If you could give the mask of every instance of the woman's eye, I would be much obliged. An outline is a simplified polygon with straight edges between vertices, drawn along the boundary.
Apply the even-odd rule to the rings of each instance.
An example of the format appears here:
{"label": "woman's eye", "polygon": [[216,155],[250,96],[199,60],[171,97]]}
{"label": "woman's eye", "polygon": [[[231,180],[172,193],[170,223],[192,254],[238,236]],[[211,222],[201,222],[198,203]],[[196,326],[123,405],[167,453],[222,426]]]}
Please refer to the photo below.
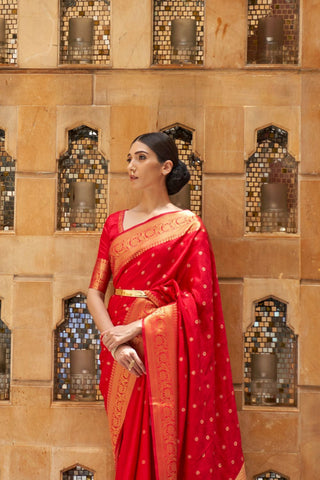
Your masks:
{"label": "woman's eye", "polygon": [[143,154],[142,154],[140,155],[139,156],[139,160],[145,160],[146,158],[147,157]]}
{"label": "woman's eye", "polygon": [[127,158],[126,161],[128,163],[132,162],[131,161],[131,158]]}

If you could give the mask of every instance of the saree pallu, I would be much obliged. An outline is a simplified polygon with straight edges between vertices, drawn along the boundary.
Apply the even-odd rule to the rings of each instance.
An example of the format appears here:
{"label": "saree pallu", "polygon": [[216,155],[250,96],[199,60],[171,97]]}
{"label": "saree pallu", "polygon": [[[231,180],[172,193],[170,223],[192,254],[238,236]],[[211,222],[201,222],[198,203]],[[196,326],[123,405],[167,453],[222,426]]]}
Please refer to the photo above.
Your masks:
{"label": "saree pallu", "polygon": [[222,309],[213,255],[206,230],[200,219],[189,211],[163,214],[127,230],[122,230],[124,212],[119,212],[108,217],[101,239],[98,256],[90,287],[105,292],[111,273],[115,289],[144,290],[146,298],[135,298],[112,294],[107,308],[114,325],[126,324],[141,318],[143,322],[142,334],[131,342],[146,365],[147,374],[137,379],[116,362],[103,345],[101,352],[101,375],[100,388],[105,400],[116,466],[116,480],[192,480],[196,479],[233,480],[245,479],[244,463]]}

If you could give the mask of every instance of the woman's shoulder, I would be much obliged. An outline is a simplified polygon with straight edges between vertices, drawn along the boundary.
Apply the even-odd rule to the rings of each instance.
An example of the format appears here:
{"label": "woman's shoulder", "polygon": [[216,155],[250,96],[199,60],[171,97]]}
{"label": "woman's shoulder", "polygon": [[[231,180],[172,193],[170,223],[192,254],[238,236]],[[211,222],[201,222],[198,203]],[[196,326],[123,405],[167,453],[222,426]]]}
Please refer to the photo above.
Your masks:
{"label": "woman's shoulder", "polygon": [[120,219],[119,218],[123,217],[125,210],[118,210],[120,211],[116,211],[109,214],[106,219],[106,224],[107,222],[110,223],[116,222]]}
{"label": "woman's shoulder", "polygon": [[121,231],[122,227],[123,219],[125,212],[125,210],[121,210],[109,214],[106,219],[104,226],[104,230],[110,233],[111,231],[114,235],[115,234],[120,231]]}
{"label": "woman's shoulder", "polygon": [[185,218],[187,218],[191,221],[203,223],[200,217],[195,213],[188,209],[184,209],[182,210],[178,210],[177,213],[181,216]]}
{"label": "woman's shoulder", "polygon": [[178,215],[182,222],[187,224],[191,226],[193,230],[206,231],[206,228],[200,216],[190,210],[186,209],[182,210],[176,211],[176,215]]}

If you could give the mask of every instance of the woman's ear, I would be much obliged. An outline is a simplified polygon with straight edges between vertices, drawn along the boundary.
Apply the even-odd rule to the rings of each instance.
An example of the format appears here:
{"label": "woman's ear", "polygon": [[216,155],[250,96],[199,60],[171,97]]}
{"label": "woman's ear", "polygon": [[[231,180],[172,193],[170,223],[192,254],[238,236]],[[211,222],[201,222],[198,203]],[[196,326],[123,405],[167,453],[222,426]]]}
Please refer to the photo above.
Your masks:
{"label": "woman's ear", "polygon": [[162,165],[162,172],[164,175],[168,175],[171,171],[173,167],[173,162],[170,160],[166,160]]}

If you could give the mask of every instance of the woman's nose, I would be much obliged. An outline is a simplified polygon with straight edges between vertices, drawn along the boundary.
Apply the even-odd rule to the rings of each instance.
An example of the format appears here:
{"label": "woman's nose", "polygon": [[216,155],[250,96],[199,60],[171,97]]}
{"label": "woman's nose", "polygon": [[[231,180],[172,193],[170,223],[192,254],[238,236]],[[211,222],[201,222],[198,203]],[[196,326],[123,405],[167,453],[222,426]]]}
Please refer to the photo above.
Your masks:
{"label": "woman's nose", "polygon": [[135,168],[134,165],[133,160],[131,160],[128,164],[127,168],[128,168],[129,171],[133,170]]}

